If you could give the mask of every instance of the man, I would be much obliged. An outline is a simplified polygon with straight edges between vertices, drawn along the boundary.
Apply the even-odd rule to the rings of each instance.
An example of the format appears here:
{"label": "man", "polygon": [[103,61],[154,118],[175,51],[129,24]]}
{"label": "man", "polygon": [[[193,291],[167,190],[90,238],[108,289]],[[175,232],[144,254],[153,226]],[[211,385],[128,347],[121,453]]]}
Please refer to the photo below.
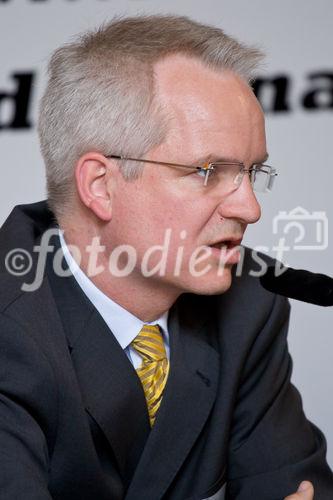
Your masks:
{"label": "man", "polygon": [[[154,16],[117,20],[57,50],[50,61],[48,85],[41,103],[39,131],[48,184],[48,202],[17,207],[1,229],[1,325],[0,490],[2,499],[118,499],[137,500],[221,498],[256,500],[281,499],[299,489],[291,498],[313,499],[313,485],[318,499],[333,498],[333,476],[325,460],[326,444],[322,433],[304,417],[298,391],[290,384],[291,364],[286,342],[289,307],[284,299],[264,291],[251,271],[258,270],[259,257],[237,250],[247,226],[260,218],[260,208],[252,189],[270,187],[276,171],[264,164],[267,158],[263,114],[249,84],[261,54],[242,45],[218,30],[180,17]],[[29,259],[28,274],[18,277],[23,258]],[[242,262],[242,275],[232,278],[235,264]]]}

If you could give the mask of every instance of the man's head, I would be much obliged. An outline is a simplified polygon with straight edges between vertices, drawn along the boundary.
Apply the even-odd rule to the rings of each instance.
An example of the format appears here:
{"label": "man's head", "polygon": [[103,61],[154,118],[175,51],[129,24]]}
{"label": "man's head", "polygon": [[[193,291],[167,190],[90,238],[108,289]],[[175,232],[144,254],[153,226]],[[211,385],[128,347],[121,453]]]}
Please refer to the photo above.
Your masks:
{"label": "man's head", "polygon": [[[75,193],[73,178],[76,163],[81,155],[90,151],[140,157],[163,142],[170,128],[170,111],[168,107],[163,107],[156,97],[154,66],[157,62],[173,54],[181,54],[198,59],[206,65],[219,71],[230,70],[240,76],[246,81],[250,81],[262,55],[258,50],[243,46],[220,29],[200,24],[184,17],[170,16],[144,16],[114,20],[94,32],[84,34],[75,41],[64,45],[54,52],[49,65],[49,80],[40,106],[39,135],[46,168],[49,204],[58,217],[66,214]],[[135,176],[135,170],[140,170],[143,165],[122,164],[125,177]]]}
{"label": "man's head", "polygon": [[[230,259],[223,277],[217,275],[220,264],[221,251],[217,247],[227,240],[236,243],[242,236],[247,224],[255,222],[261,214],[247,174],[237,190],[225,194],[220,183],[204,186],[201,172],[147,163],[111,160],[109,155],[115,155],[197,166],[207,158],[241,162],[246,168],[265,160],[266,151],[263,116],[259,105],[248,84],[261,55],[257,50],[244,47],[218,29],[202,25],[181,17],[154,16],[118,20],[56,51],[50,63],[50,80],[41,105],[39,129],[47,171],[49,202],[58,219],[65,221],[70,218],[70,207],[95,227],[91,233],[100,235],[109,251],[120,245],[133,245],[137,253],[137,265],[132,274],[133,283],[145,282],[146,278],[140,276],[140,265],[152,246],[165,244],[165,231],[171,229],[168,258],[164,275],[150,278],[149,285],[168,287],[172,290],[211,293],[223,292],[230,284]],[[210,248],[211,255],[196,264],[197,277],[189,269],[191,257],[198,247],[197,260]],[[157,256],[150,255],[150,268],[155,267]],[[210,270],[198,277],[207,264]]]}

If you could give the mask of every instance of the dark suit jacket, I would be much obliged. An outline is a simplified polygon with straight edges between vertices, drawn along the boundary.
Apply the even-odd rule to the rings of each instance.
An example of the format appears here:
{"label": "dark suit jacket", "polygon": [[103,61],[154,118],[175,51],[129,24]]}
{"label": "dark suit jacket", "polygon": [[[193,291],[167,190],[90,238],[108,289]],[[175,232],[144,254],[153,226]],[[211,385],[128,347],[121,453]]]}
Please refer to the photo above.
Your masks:
{"label": "dark suit jacket", "polygon": [[[171,368],[163,400],[154,427],[150,430],[144,394],[135,370],[99,314],[82,292],[73,277],[59,278],[54,274],[49,253],[47,270],[38,289],[33,292],[22,292],[21,286],[34,280],[37,253],[32,251],[42,234],[55,221],[44,202],[15,208],[0,232],[0,496],[1,500],[45,500],[50,498],[62,500],[156,500],[163,499],[178,500],[206,498],[216,493],[227,480],[226,499],[280,500],[297,489],[298,483],[305,478],[314,482],[317,500],[333,499],[333,477],[325,459],[326,445],[322,433],[305,419],[299,394],[290,382],[291,364],[286,341],[289,307],[287,301],[262,289],[257,279],[244,272],[242,278],[235,278],[231,289],[221,296],[201,297],[189,294],[181,296],[170,312]],[[23,277],[15,277],[6,271],[3,261],[9,250],[19,247],[34,255],[31,273]],[[56,236],[52,242],[59,247]]]}

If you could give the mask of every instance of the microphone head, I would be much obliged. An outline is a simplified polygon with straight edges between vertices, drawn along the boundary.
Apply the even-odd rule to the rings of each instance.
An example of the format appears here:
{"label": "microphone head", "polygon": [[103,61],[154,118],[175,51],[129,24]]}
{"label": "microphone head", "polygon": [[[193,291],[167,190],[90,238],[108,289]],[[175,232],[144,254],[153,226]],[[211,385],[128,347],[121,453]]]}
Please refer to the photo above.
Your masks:
{"label": "microphone head", "polygon": [[260,279],[262,286],[266,289],[274,293],[298,300],[322,306],[333,306],[333,279],[326,275],[313,273],[305,270],[296,270],[291,268],[287,268],[277,276],[275,270],[275,266],[270,266],[265,274]]}

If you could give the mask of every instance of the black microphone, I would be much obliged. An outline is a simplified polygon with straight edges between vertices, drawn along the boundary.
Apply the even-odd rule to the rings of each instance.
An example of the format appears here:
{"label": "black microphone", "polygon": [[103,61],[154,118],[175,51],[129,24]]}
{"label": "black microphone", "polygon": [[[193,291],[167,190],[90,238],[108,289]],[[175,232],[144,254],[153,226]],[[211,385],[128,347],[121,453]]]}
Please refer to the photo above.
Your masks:
{"label": "black microphone", "polygon": [[260,282],[264,288],[274,293],[298,300],[321,306],[333,306],[333,278],[322,274],[318,274],[303,270],[298,270],[290,268],[285,268],[284,272],[279,271],[279,275],[276,277],[275,266],[270,266],[262,277],[260,277]]}

